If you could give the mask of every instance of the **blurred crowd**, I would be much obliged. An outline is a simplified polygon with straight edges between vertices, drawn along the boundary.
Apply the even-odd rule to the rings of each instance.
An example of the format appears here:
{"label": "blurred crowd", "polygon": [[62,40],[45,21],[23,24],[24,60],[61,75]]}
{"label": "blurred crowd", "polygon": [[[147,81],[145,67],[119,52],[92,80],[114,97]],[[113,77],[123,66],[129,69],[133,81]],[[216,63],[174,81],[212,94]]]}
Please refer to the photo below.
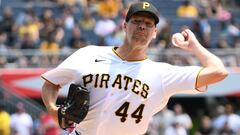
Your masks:
{"label": "blurred crowd", "polygon": [[1,121],[0,130],[0,135],[64,135],[65,131],[64,133],[58,126],[57,122],[53,120],[53,118],[46,112],[41,112],[38,119],[33,119],[29,113],[25,111],[25,106],[22,102],[18,102],[16,105],[16,111],[11,114],[7,111],[6,112],[5,107],[6,105],[1,102],[0,105],[0,123]]}
{"label": "blurred crowd", "polygon": [[[184,106],[177,102],[170,108],[166,107],[160,112],[155,115],[152,119],[149,125],[146,135],[240,135],[240,117],[239,108],[235,108],[235,107],[232,103],[220,104],[210,109],[208,113],[199,114],[198,116],[194,116],[186,111]],[[22,102],[18,102],[15,107],[17,111],[10,113],[5,109],[6,105],[0,102],[0,123],[1,121],[0,130],[0,134],[3,135],[67,135],[67,131],[60,129],[57,122],[50,116],[47,112],[43,111],[39,113],[39,117],[33,119],[29,113],[25,110],[25,106]]]}
{"label": "blurred crowd", "polygon": [[[136,0],[21,0],[23,5],[16,0],[17,4],[13,5],[5,4],[0,21],[0,67],[6,68],[11,67],[15,67],[19,68],[24,67],[53,67],[59,64],[63,58],[59,56],[64,52],[68,52],[67,55],[71,53],[70,49],[77,49],[87,45],[112,46],[120,46],[123,42],[124,32],[121,27],[124,18],[129,5]],[[195,64],[191,60],[175,59],[175,55],[167,59],[157,57],[161,50],[165,50],[172,47],[171,42],[171,36],[174,32],[181,31],[181,29],[189,28],[193,31],[200,41],[205,47],[210,49],[219,48],[225,49],[232,48],[240,48],[240,21],[239,16],[240,12],[239,8],[240,4],[239,0],[232,0],[228,2],[225,0],[181,0],[177,1],[171,1],[180,3],[177,7],[169,10],[174,10],[176,14],[169,16],[163,15],[160,6],[159,8],[160,12],[159,17],[161,22],[157,25],[158,31],[157,38],[153,40],[150,46],[153,50],[157,50],[155,55],[157,56],[156,60],[163,60],[175,64]],[[240,66],[237,56],[226,56],[229,66]],[[173,26],[182,20],[189,20],[190,24],[182,25],[178,30]],[[159,0],[161,1],[154,0],[150,1],[157,6],[162,4],[167,1]]]}
{"label": "blurred crowd", "polygon": [[[195,131],[191,132],[190,131],[193,127],[193,122],[192,118],[188,113],[184,111],[184,109],[182,105],[178,103],[174,105],[172,110],[167,108],[167,106],[165,109],[154,116],[149,126],[147,135],[190,135],[188,134],[195,135],[240,135],[240,114],[237,114],[232,104],[228,103],[224,105],[219,105],[215,108],[212,108],[213,114],[204,114],[199,116],[200,118],[199,125],[195,126]],[[214,112],[214,109],[216,109],[216,112]]]}

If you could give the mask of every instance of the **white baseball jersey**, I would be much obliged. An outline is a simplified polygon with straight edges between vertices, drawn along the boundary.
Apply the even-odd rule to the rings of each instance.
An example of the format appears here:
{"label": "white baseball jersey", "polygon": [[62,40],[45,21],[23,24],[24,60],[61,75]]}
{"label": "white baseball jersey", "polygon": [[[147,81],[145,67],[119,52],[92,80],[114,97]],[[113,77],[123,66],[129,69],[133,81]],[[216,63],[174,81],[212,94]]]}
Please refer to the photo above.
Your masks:
{"label": "white baseball jersey", "polygon": [[149,58],[141,61],[125,61],[121,59],[115,51],[113,47],[88,46],[77,51],[70,56],[56,68],[47,72],[42,74],[42,78],[54,84],[62,86],[71,82],[74,82],[83,86],[90,90],[90,106],[89,111],[85,119],[81,123],[77,125],[76,130],[83,135],[138,135],[143,134],[147,131],[148,124],[154,114],[158,112],[165,106],[172,95],[180,93],[199,93],[195,88],[197,76],[202,67],[192,66],[185,67],[173,66],[169,64],[151,61]]}

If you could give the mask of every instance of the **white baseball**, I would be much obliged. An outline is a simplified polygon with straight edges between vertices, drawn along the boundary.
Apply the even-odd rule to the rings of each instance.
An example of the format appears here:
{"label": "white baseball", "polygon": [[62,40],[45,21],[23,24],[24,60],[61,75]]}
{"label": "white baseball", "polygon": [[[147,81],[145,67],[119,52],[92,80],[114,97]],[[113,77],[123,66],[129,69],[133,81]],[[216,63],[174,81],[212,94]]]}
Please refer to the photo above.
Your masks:
{"label": "white baseball", "polygon": [[178,47],[180,45],[177,45],[176,41],[180,42],[184,42],[185,40],[184,36],[180,33],[175,33],[174,35],[173,33],[172,39],[172,43],[173,45]]}

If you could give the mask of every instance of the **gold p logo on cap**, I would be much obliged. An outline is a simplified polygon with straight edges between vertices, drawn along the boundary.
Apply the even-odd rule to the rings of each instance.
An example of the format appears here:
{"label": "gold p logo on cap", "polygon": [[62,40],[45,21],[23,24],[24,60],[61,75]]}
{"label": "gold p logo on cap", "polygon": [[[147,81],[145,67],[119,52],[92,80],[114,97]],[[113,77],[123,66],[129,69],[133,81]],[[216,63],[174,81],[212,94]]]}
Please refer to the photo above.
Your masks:
{"label": "gold p logo on cap", "polygon": [[147,2],[143,2],[143,9],[150,7],[150,4]]}

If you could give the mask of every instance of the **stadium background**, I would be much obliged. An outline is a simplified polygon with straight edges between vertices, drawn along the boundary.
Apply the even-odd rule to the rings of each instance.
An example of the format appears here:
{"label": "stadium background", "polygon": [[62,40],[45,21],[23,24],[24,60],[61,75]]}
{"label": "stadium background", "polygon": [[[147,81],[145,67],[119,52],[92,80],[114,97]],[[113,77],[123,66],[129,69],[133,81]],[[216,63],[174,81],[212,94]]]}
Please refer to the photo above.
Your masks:
{"label": "stadium background", "polygon": [[[20,102],[24,103],[26,110],[37,124],[42,111],[46,111],[40,98],[41,86],[43,82],[39,75],[44,72],[56,66],[64,59],[79,48],[90,44],[95,45],[119,46],[122,42],[124,34],[120,26],[128,5],[128,4],[134,1],[128,0],[45,0],[1,0],[0,15],[0,83],[1,101],[5,106],[6,111],[10,114],[15,113],[15,105]],[[180,16],[177,10],[185,0],[150,0],[160,11],[160,24],[158,25],[159,33],[156,40],[152,41],[148,54],[151,59],[178,65],[199,65],[199,61],[195,59],[192,55],[172,47],[170,40],[171,34],[178,32],[182,29],[187,27],[192,29],[202,43],[212,52],[220,57],[228,68],[230,75],[226,80],[215,85],[209,86],[209,92],[207,93],[195,96],[191,95],[178,95],[170,99],[168,106],[171,110],[176,103],[180,103],[183,107],[186,113],[189,114],[193,121],[193,126],[190,130],[189,134],[193,134],[199,126],[202,115],[207,115],[214,119],[217,107],[229,103],[235,108],[234,112],[239,115],[240,113],[240,102],[239,98],[240,94],[240,2],[239,0],[191,0],[191,4],[197,9],[197,14],[188,14],[192,16]],[[67,86],[61,92],[61,96],[57,102],[61,104],[67,92]],[[37,133],[34,128],[33,133]]]}

